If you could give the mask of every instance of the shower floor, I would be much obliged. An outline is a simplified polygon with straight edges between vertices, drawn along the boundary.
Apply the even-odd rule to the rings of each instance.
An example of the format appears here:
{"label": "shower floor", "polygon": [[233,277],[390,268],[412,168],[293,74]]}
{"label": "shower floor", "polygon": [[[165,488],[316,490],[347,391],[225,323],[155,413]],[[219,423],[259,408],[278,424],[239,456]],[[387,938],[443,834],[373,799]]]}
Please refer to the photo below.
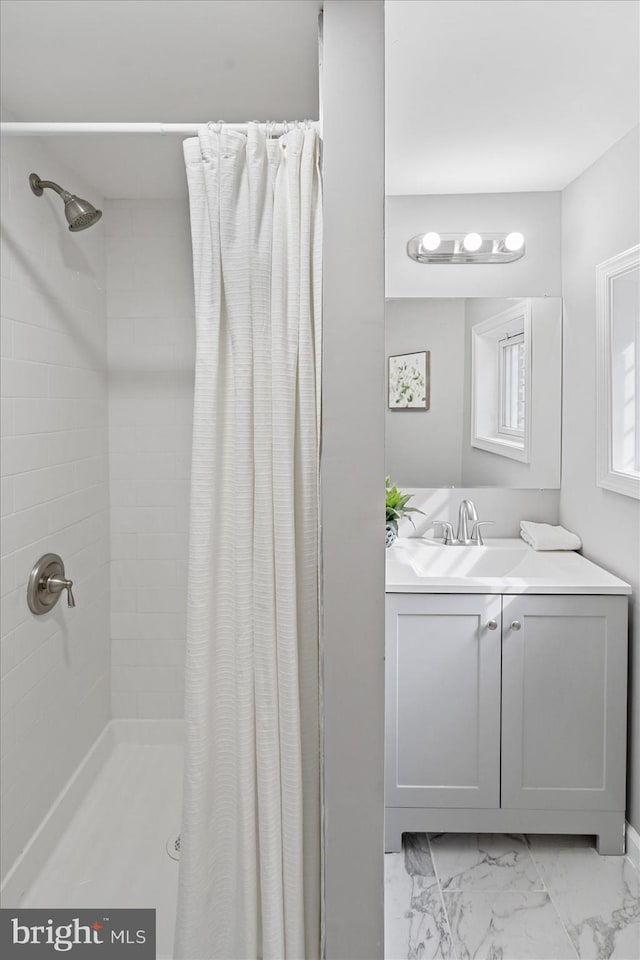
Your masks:
{"label": "shower floor", "polygon": [[116,745],[68,828],[63,834],[45,865],[20,903],[25,907],[121,908],[130,907],[151,907],[156,909],[157,958],[168,960],[172,957],[179,864],[166,853],[166,841],[179,832],[182,794],[182,748],[178,745],[139,745],[121,743]]}

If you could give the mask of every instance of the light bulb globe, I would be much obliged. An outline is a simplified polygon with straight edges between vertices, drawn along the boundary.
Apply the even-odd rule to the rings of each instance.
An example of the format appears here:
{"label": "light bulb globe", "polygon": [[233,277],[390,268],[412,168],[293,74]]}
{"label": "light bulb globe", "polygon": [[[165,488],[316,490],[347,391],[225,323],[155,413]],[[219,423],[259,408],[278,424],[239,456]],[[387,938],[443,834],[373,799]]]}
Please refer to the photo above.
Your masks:
{"label": "light bulb globe", "polygon": [[482,245],[482,238],[480,234],[476,233],[468,233],[463,240],[463,246],[466,251],[471,252],[476,252]]}
{"label": "light bulb globe", "polygon": [[437,250],[439,248],[441,241],[440,235],[436,232],[428,232],[423,237],[421,241],[421,246],[425,251],[430,252]]}
{"label": "light bulb globe", "polygon": [[504,243],[506,249],[511,252],[516,252],[522,248],[524,244],[524,238],[522,234],[518,232],[511,232],[506,237]]}

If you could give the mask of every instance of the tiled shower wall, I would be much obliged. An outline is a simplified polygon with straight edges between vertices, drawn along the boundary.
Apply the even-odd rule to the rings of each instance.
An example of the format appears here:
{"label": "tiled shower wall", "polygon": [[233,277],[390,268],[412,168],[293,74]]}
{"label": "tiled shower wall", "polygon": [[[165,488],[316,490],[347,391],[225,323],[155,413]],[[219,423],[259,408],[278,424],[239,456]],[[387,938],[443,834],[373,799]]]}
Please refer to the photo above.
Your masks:
{"label": "tiled shower wall", "polygon": [[112,583],[111,601],[112,649],[112,703],[114,717],[165,718],[181,716],[185,636],[187,543],[195,339],[191,248],[188,203],[180,200],[126,201],[107,201],[105,212],[107,239],[107,287]]}
{"label": "tiled shower wall", "polygon": [[[6,139],[2,151],[2,517],[2,628],[1,651],[2,689],[2,877],[18,855],[107,721],[109,714],[109,565],[106,346],[104,291],[104,221],[79,234],[69,234],[60,200],[50,190],[37,199],[28,188],[28,174],[34,171],[101,205],[99,192],[61,162],[38,138]],[[75,585],[76,609],[68,609],[63,597],[53,612],[36,618],[26,606],[26,584],[32,565],[44,552],[59,552]]]}

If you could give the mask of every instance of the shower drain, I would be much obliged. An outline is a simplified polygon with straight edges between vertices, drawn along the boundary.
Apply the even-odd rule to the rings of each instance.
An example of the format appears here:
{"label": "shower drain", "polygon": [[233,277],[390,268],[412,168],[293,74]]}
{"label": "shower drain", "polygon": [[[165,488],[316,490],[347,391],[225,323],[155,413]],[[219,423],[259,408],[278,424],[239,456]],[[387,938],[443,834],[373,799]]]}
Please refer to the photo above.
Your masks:
{"label": "shower drain", "polygon": [[166,851],[169,857],[176,861],[180,860],[181,839],[179,833],[177,836],[173,835],[166,841]]}

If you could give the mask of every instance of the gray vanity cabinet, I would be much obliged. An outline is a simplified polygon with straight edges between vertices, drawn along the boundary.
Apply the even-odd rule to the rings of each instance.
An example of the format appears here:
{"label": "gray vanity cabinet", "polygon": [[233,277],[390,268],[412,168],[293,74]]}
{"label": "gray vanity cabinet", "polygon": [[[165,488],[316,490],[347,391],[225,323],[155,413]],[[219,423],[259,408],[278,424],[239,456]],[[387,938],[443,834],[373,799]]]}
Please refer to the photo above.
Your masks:
{"label": "gray vanity cabinet", "polygon": [[396,595],[387,596],[387,634],[386,679],[387,703],[386,803],[401,806],[494,807],[499,805],[500,753],[500,651],[501,597],[470,594],[454,598],[444,595]]}
{"label": "gray vanity cabinet", "polygon": [[627,632],[627,597],[621,596],[426,594],[386,594],[386,751],[385,850],[400,850],[402,832],[439,831],[484,832],[583,833],[597,835],[600,853],[624,852]]}
{"label": "gray vanity cabinet", "polygon": [[502,707],[502,806],[511,808],[605,810],[625,809],[625,786],[627,606],[626,597],[584,596],[520,596],[503,596]]}

